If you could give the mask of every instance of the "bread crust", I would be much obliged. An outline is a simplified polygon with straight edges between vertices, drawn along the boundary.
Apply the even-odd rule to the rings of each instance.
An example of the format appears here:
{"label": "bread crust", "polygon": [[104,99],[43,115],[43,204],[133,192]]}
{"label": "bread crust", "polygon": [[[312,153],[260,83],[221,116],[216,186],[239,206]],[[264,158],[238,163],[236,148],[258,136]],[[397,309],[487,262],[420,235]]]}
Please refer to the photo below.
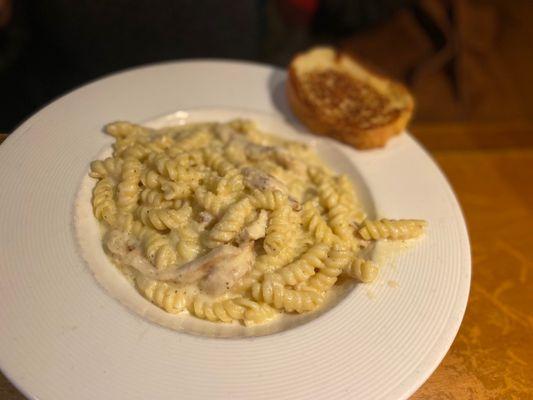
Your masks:
{"label": "bread crust", "polygon": [[[297,58],[305,55],[298,55],[294,58],[289,67],[286,91],[289,103],[294,113],[312,132],[336,138],[359,149],[369,149],[379,147],[383,147],[390,138],[403,132],[411,118],[414,110],[414,101],[408,90],[401,84],[384,77],[364,66],[352,57],[337,53],[337,60],[342,56],[349,57],[363,68],[367,74],[381,80],[390,87],[391,95],[401,96],[404,104],[401,108],[397,109],[395,117],[386,123],[363,128],[352,123],[349,118],[332,118],[326,113],[316,107],[307,97],[302,87],[301,78],[296,71],[295,64]],[[356,77],[352,78],[357,81]]]}

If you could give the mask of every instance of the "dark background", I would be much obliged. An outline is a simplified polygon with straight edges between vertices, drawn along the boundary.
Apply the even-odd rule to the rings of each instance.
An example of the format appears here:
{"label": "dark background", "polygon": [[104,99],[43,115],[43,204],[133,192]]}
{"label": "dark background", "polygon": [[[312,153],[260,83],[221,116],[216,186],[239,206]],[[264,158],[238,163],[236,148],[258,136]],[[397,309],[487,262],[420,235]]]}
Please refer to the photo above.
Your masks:
{"label": "dark background", "polygon": [[359,56],[382,71],[407,83],[419,102],[415,121],[480,121],[486,123],[512,123],[528,130],[531,126],[533,112],[533,1],[527,0],[265,0],[179,0],[77,0],[0,0],[0,132],[10,132],[27,117],[52,99],[86,82],[122,69],[149,63],[188,58],[234,58],[286,66],[295,53],[317,44],[333,44]]}

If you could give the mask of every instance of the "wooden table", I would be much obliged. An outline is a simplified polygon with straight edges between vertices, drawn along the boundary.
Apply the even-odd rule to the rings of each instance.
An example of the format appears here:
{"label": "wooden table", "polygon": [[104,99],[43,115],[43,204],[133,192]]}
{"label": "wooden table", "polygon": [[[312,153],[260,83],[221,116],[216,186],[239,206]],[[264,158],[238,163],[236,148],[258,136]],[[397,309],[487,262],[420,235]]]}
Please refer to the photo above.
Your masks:
{"label": "wooden table", "polygon": [[[413,127],[414,134],[432,154],[449,179],[460,200],[468,224],[473,256],[473,280],[465,318],[453,345],[441,364],[425,384],[413,395],[411,399],[533,399],[533,264],[533,127],[526,123],[502,124],[418,124]],[[23,399],[22,395],[2,376],[0,376],[0,399]]]}
{"label": "wooden table", "polygon": [[460,330],[450,350],[438,368],[423,386],[413,395],[411,399],[533,399],[533,276],[533,177],[533,127],[526,124],[501,125],[499,130],[497,124],[463,125],[459,124],[439,125],[413,127],[414,134],[430,151],[447,176],[459,199],[467,222],[473,255],[473,278],[467,310]]}

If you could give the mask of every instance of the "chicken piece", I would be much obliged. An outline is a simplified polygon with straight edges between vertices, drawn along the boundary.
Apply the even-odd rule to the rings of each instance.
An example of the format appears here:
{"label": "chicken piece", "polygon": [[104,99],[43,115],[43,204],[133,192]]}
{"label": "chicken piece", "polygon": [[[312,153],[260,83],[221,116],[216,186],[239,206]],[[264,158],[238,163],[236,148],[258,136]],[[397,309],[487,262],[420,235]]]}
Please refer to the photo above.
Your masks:
{"label": "chicken piece", "polygon": [[203,278],[209,273],[210,269],[215,267],[220,263],[227,259],[232,259],[239,255],[241,251],[236,247],[228,245],[224,245],[218,247],[201,257],[179,266],[171,266],[164,270],[157,273],[155,278],[159,280],[169,281],[169,280],[181,283],[193,283],[198,281]]}
{"label": "chicken piece", "polygon": [[218,295],[229,289],[243,276],[250,270],[255,259],[253,251],[253,242],[249,242],[241,247],[236,247],[228,245],[219,246],[207,254],[195,260],[180,266],[171,266],[163,271],[158,271],[142,253],[139,248],[135,248],[125,254],[122,258],[122,262],[126,265],[132,267],[146,277],[163,281],[173,281],[178,283],[187,284],[198,282],[204,279],[200,286],[205,290],[207,294]]}
{"label": "chicken piece", "polygon": [[205,228],[207,226],[213,221],[214,217],[213,215],[206,211],[202,211],[198,214],[199,220],[199,225],[201,228]]}
{"label": "chicken piece", "polygon": [[[240,170],[244,177],[244,184],[249,188],[254,189],[258,189],[262,191],[271,190],[278,190],[285,194],[288,194],[288,189],[285,184],[273,176],[265,172],[255,168],[249,167],[245,167]],[[298,211],[301,209],[301,204],[294,198],[290,195],[287,196],[293,210]]]}
{"label": "chicken piece", "polygon": [[141,274],[151,278],[156,278],[157,270],[151,262],[144,256],[139,248],[134,248],[126,254],[124,256],[122,259],[122,263],[127,266],[129,266],[141,273]]}
{"label": "chicken piece", "polygon": [[235,129],[227,124],[217,124],[215,127],[215,132],[217,136],[222,142],[226,143],[233,139],[238,133]]}
{"label": "chicken piece", "polygon": [[299,201],[294,198],[295,197],[289,196],[288,199],[292,209],[295,211],[300,211],[302,207]]}
{"label": "chicken piece", "polygon": [[162,271],[158,271],[150,261],[144,256],[139,248],[135,248],[125,254],[121,260],[125,265],[132,267],[147,277],[154,279],[165,281],[175,281],[181,283],[192,283],[197,281],[206,276],[210,269],[223,259],[235,256],[239,254],[238,248],[231,246],[220,246],[203,256],[182,265],[172,265]]}
{"label": "chicken piece", "polygon": [[137,249],[139,245],[138,240],[131,236],[127,233],[123,231],[117,230],[109,230],[105,235],[104,241],[106,249],[110,254],[111,258],[116,262],[120,263],[132,250]]}
{"label": "chicken piece", "polygon": [[255,168],[249,167],[245,167],[240,170],[244,177],[244,182],[247,187],[254,189],[258,189],[263,191],[268,190],[278,190],[286,194],[288,193],[287,186],[282,182],[273,176],[265,172]]}
{"label": "chicken piece", "polygon": [[274,160],[280,165],[284,168],[292,171],[297,174],[301,175],[305,175],[307,172],[307,167],[305,163],[299,160],[289,153],[286,149],[279,147],[275,147],[274,154]]}
{"label": "chicken piece", "polygon": [[117,230],[111,230],[106,233],[104,240],[107,249],[113,256],[117,256],[122,257],[128,253],[128,243],[129,237],[127,233]]}
{"label": "chicken piece", "polygon": [[207,294],[217,296],[222,294],[233,287],[237,281],[250,271],[255,260],[255,256],[253,250],[253,242],[248,242],[247,244],[238,248],[239,252],[238,254],[232,257],[227,257],[218,262],[209,272],[207,276],[201,281],[200,286]]}
{"label": "chicken piece", "polygon": [[286,169],[291,170],[296,173],[305,173],[307,169],[306,165],[292,155],[284,148],[277,146],[264,146],[253,143],[247,143],[245,147],[245,152],[248,158],[253,161],[259,161],[269,159]]}
{"label": "chicken piece", "polygon": [[275,147],[271,146],[266,146],[254,143],[247,142],[245,148],[244,148],[246,155],[250,160],[255,161],[259,161],[271,158],[274,156],[275,151]]}
{"label": "chicken piece", "polygon": [[259,239],[265,237],[268,220],[268,212],[265,210],[261,210],[255,220],[243,229],[239,236],[239,242],[243,243]]}

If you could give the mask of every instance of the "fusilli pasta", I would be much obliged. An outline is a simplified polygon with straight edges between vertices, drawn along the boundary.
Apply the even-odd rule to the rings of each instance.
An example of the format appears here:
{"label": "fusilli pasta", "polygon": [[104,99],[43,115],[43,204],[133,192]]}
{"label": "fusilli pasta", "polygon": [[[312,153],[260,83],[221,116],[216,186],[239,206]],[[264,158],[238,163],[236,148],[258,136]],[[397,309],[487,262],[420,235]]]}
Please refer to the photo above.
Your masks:
{"label": "fusilli pasta", "polygon": [[426,222],[417,220],[367,220],[352,184],[345,175],[335,176],[320,160],[309,146],[262,133],[251,121],[237,120],[226,123],[193,124],[154,130],[127,122],[108,124],[105,131],[116,139],[112,157],[91,162],[89,175],[96,180],[92,197],[93,213],[102,226],[104,249],[119,269],[148,301],[170,313],[186,313],[208,321],[230,323],[237,321],[246,325],[266,323],[281,313],[300,313],[312,311],[321,305],[341,274],[362,282],[370,282],[376,279],[379,269],[375,262],[365,259],[360,252],[372,240],[402,240],[417,237],[423,233]]}
{"label": "fusilli pasta", "polygon": [[420,236],[424,231],[427,222],[420,220],[396,220],[382,219],[377,221],[365,220],[358,232],[361,237],[366,240],[393,239],[393,240],[404,239],[411,239]]}
{"label": "fusilli pasta", "polygon": [[253,284],[251,290],[253,298],[271,305],[277,309],[284,310],[287,312],[296,312],[300,313],[312,310],[316,308],[322,303],[324,299],[322,295],[314,291],[294,290],[284,286],[282,282],[271,274],[266,274],[265,278],[262,283],[257,282]]}

